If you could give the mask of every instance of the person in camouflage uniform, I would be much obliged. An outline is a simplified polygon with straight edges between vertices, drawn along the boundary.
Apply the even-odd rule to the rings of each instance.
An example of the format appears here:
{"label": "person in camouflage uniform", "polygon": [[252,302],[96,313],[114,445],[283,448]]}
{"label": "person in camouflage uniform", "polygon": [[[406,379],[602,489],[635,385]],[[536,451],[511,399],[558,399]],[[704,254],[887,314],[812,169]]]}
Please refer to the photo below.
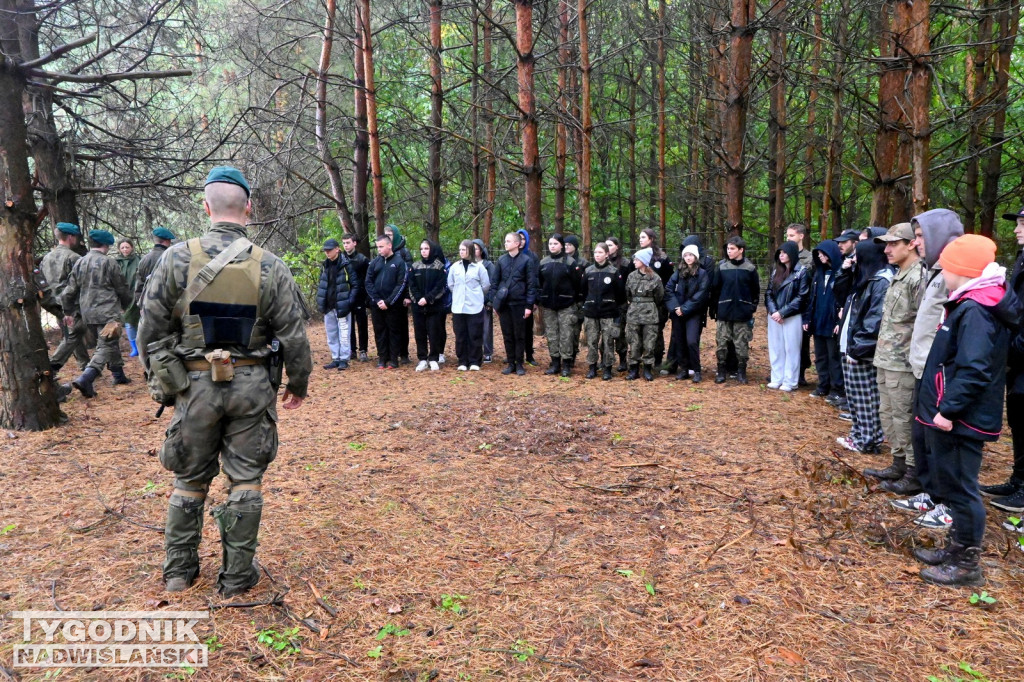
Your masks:
{"label": "person in camouflage uniform", "polygon": [[629,358],[629,370],[627,380],[637,379],[640,372],[640,364],[644,365],[642,372],[645,380],[653,382],[654,355],[659,328],[659,312],[664,296],[664,285],[661,279],[650,266],[653,255],[652,248],[645,248],[637,251],[632,258],[636,269],[628,276],[626,283],[626,293],[629,306],[626,321],[626,330]]}
{"label": "person in camouflage uniform", "polygon": [[[223,467],[229,489],[226,502],[211,510],[221,533],[222,565],[216,584],[225,598],[248,590],[260,580],[255,554],[263,504],[261,481],[278,448],[276,398],[277,388],[268,363],[277,344],[289,380],[282,399],[284,409],[298,409],[306,396],[312,361],[304,324],[309,316],[288,267],[278,257],[245,241],[245,223],[251,210],[248,184],[239,170],[229,167],[216,167],[206,179],[204,207],[211,220],[211,229],[201,237],[168,248],[151,276],[142,302],[143,315],[137,337],[142,361],[147,370],[153,397],[165,404],[174,401],[175,412],[159,455],[161,464],[176,475],[165,524],[166,558],[163,567],[164,588],[171,593],[188,589],[199,574],[199,553],[205,499],[211,482]],[[167,397],[153,379],[161,377],[151,357],[159,360],[167,345],[184,366],[185,389]],[[207,279],[207,264],[228,249],[238,254],[197,293],[195,282]],[[231,355],[222,375],[215,382],[211,360],[218,361],[217,350]]]}
{"label": "person in camouflage uniform", "polygon": [[105,230],[91,230],[89,234],[90,251],[75,263],[61,298],[65,325],[72,326],[79,314],[83,322],[97,337],[97,347],[83,373],[71,383],[88,399],[97,395],[92,383],[100,376],[103,367],[108,367],[112,375],[112,386],[131,383],[123,369],[123,362],[119,346],[122,312],[132,302],[132,292],[115,260],[106,256],[114,241],[113,235]]}
{"label": "person in camouflage uniform", "polygon": [[163,227],[158,227],[153,230],[154,246],[152,250],[143,256],[138,266],[134,296],[135,307],[140,308],[147,281],[155,269],[162,256],[171,245],[175,237],[171,231]]}
{"label": "person in camouflage uniform", "polygon": [[62,336],[61,342],[50,358],[51,370],[55,376],[73,354],[80,365],[80,370],[84,370],[89,361],[89,357],[85,342],[86,328],[79,316],[74,319],[71,325],[65,325],[63,311],[60,301],[75,263],[82,257],[72,249],[77,244],[81,236],[81,230],[76,224],[61,222],[56,226],[58,245],[43,257],[39,268],[49,286],[43,305],[46,310],[57,317]]}
{"label": "person in camouflage uniform", "polygon": [[924,266],[917,253],[914,231],[910,222],[893,225],[887,233],[874,239],[876,244],[884,245],[887,262],[899,269],[886,292],[873,363],[877,371],[877,380],[880,396],[880,415],[883,431],[888,439],[893,458],[892,464],[883,469],[865,469],[865,475],[883,479],[882,488],[903,495],[921,492],[921,486],[915,474],[915,456],[912,439],[913,400],[915,379],[909,360],[914,324],[925,288]]}
{"label": "person in camouflage uniform", "polygon": [[587,357],[588,365],[587,379],[596,378],[599,360],[603,368],[602,379],[606,381],[612,379],[612,368],[615,357],[615,340],[619,335],[620,328],[618,323],[619,311],[625,299],[624,283],[618,269],[610,263],[608,246],[601,241],[594,245],[594,263],[586,268],[584,279],[585,296],[582,306],[582,313],[585,319],[588,353]]}
{"label": "person in camouflage uniform", "polygon": [[538,272],[539,295],[536,302],[543,310],[545,330],[551,362],[544,374],[549,375],[561,374],[564,378],[570,376],[575,361],[573,335],[576,329],[577,306],[583,273],[576,259],[566,254],[563,237],[556,233],[551,236],[548,243],[549,254],[540,261]]}
{"label": "person in camouflage uniform", "polygon": [[726,382],[729,344],[734,346],[737,359],[737,379],[742,385],[748,382],[746,372],[749,355],[749,344],[752,338],[753,318],[760,296],[760,282],[756,267],[745,256],[746,243],[741,237],[733,236],[727,241],[726,250],[727,258],[719,262],[712,275],[709,313],[711,318],[716,320],[716,346],[717,368],[715,383],[720,384]]}

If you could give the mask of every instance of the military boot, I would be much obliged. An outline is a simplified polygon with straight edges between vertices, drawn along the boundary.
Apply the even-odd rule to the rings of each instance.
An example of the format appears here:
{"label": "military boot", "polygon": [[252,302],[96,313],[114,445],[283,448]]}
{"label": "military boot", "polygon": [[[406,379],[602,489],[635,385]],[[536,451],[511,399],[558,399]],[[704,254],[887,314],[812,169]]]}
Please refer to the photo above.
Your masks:
{"label": "military boot", "polygon": [[569,377],[573,368],[574,364],[573,360],[566,360],[562,362],[561,371],[561,377]]}
{"label": "military boot", "polygon": [[701,371],[697,370],[695,370],[693,375],[692,376],[692,382],[695,383],[701,383],[702,380]]}
{"label": "military boot", "polygon": [[111,385],[114,386],[126,384],[131,384],[131,379],[127,377],[122,366],[115,368],[111,367],[110,370],[112,376]]}
{"label": "military boot", "polygon": [[65,403],[73,390],[71,384],[57,384],[56,393],[58,403]]}
{"label": "military boot", "polygon": [[639,378],[639,364],[640,363],[629,365],[628,373],[625,380],[635,380]]}
{"label": "military boot", "polygon": [[644,380],[649,381],[654,381],[653,369],[653,365],[644,364],[642,374]]}
{"label": "military boot", "polygon": [[556,375],[560,373],[561,369],[561,362],[560,358],[552,358],[549,366],[544,372],[545,375]]}
{"label": "military boot", "polygon": [[885,490],[902,496],[907,495],[912,495],[921,492],[923,489],[918,479],[912,470],[907,470],[901,478],[895,481],[887,480],[882,483],[880,487]]}
{"label": "military boot", "polygon": [[959,552],[940,565],[927,567],[921,570],[919,575],[924,581],[934,584],[950,586],[975,586],[983,584],[984,580],[980,563],[981,547],[963,547]]}
{"label": "military boot", "polygon": [[675,377],[675,381],[681,381],[685,380],[689,378],[689,370],[685,368],[680,368],[678,372]]}
{"label": "military boot", "polygon": [[747,363],[745,362],[739,362],[737,369],[737,379],[739,383],[744,385],[748,384],[748,380],[746,375]]}
{"label": "military boot", "polygon": [[625,352],[621,352],[623,353],[619,353],[619,364],[617,368],[617,372],[626,372],[629,368],[627,364],[627,357]]}
{"label": "military boot", "polygon": [[596,378],[597,374],[597,364],[593,363],[588,366],[588,371],[584,378],[588,379],[592,379]]}
{"label": "military boot", "polygon": [[604,367],[602,375],[602,380],[607,381],[612,379],[612,368],[610,364]]}
{"label": "military boot", "polygon": [[952,539],[952,531],[947,536],[944,545],[940,547],[928,548],[921,547],[915,548],[912,552],[913,557],[923,563],[932,566],[937,566],[945,563],[951,559],[956,557],[966,548]]}
{"label": "military boot", "polygon": [[719,362],[717,368],[716,375],[714,381],[717,384],[723,384],[726,380],[727,372],[726,368],[726,364]]}
{"label": "military boot", "polygon": [[198,550],[201,539],[205,498],[181,495],[177,489],[170,498],[164,532],[166,557],[163,566],[163,576],[166,592],[179,592],[188,589],[194,582],[200,571]]}
{"label": "military boot", "polygon": [[260,490],[241,490],[235,489],[230,494],[227,501],[210,511],[220,529],[222,549],[222,567],[218,575],[217,584],[218,590],[225,599],[247,591],[259,582],[260,574],[255,564],[255,556],[258,534],[262,511],[263,499]]}
{"label": "military boot", "polygon": [[907,470],[905,460],[905,458],[899,457],[893,457],[892,463],[887,467],[883,469],[877,469],[869,468],[864,470],[863,475],[885,480],[896,481],[903,478]]}
{"label": "military boot", "polygon": [[72,386],[80,391],[85,398],[94,398],[97,394],[93,387],[93,383],[100,374],[99,370],[92,367],[86,367],[82,374],[72,382]]}

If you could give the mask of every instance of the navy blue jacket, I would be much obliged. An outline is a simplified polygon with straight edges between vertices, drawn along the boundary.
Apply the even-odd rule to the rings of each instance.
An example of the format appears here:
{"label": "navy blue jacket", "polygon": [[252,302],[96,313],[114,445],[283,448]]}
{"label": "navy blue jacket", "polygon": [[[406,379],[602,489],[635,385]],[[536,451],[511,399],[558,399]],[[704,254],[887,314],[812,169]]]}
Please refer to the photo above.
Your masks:
{"label": "navy blue jacket", "polygon": [[676,307],[682,310],[682,318],[686,319],[696,315],[703,315],[706,310],[710,289],[710,274],[698,265],[694,275],[682,276],[679,268],[675,271],[669,280],[666,290],[666,308],[671,316],[675,316]]}
{"label": "navy blue jacket", "polygon": [[362,299],[362,288],[353,265],[343,253],[338,255],[333,296],[328,290],[330,259],[325,260],[322,265],[316,295],[316,300],[319,311],[325,315],[328,311],[329,303],[333,302],[334,310],[339,317],[347,316],[356,306],[358,300]]}
{"label": "navy blue jacket", "polygon": [[[834,331],[839,322],[838,317],[839,302],[835,298],[834,287],[842,266],[843,256],[836,242],[830,239],[819,243],[812,251],[813,257],[818,265],[813,272],[813,278],[810,285],[808,303],[803,316],[803,323],[808,325],[808,333],[819,336],[830,337],[834,336]],[[829,258],[829,265],[821,264],[818,258],[819,253],[823,253]]]}
{"label": "navy blue jacket", "polygon": [[1018,327],[1021,312],[1020,303],[1012,289],[989,288],[968,292],[958,299],[946,303],[946,318],[940,326],[932,344],[919,388],[916,413],[918,421],[930,427],[937,412],[954,423],[952,433],[959,437],[985,441],[997,441],[1003,422],[1003,396],[1006,379],[1006,360],[1012,332]]}

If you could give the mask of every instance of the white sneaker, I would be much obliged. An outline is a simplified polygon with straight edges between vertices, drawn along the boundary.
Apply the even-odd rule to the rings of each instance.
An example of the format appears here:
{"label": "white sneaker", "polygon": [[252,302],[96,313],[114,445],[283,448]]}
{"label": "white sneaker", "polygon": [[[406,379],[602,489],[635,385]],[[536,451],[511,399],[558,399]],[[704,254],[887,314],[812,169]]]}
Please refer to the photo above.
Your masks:
{"label": "white sneaker", "polygon": [[467,371],[467,366],[465,365],[460,365],[457,367],[457,371]]}
{"label": "white sneaker", "polygon": [[777,382],[772,382],[767,384],[767,388],[770,389],[775,390],[780,388],[781,384]]}
{"label": "white sneaker", "polygon": [[431,371],[439,371],[440,369],[439,363],[436,361],[430,361],[429,363],[429,367]]}
{"label": "white sneaker", "polygon": [[795,390],[795,387],[786,385],[782,385],[778,389],[784,392],[791,392]]}
{"label": "white sneaker", "polygon": [[480,366],[473,364],[475,365],[471,365],[469,368],[470,371],[480,371]]}
{"label": "white sneaker", "polygon": [[931,511],[935,506],[927,492],[923,492],[907,499],[898,499],[890,501],[890,505],[897,510],[911,512],[918,514]]}
{"label": "white sneaker", "polygon": [[936,529],[949,528],[954,523],[948,508],[945,504],[938,504],[930,511],[914,519],[914,523],[923,527]]}
{"label": "white sneaker", "polygon": [[428,362],[425,360],[421,360],[416,367],[415,370],[417,372],[425,371],[428,367]]}
{"label": "white sneaker", "polygon": [[445,355],[443,353],[439,354],[438,361],[436,361],[440,364],[444,364],[446,361]]}

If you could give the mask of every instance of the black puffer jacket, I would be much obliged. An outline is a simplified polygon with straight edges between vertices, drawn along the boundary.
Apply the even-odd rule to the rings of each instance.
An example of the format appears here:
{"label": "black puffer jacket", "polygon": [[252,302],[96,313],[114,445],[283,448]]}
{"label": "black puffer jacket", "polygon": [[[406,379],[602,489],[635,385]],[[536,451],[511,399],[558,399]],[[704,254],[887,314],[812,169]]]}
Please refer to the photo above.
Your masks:
{"label": "black puffer jacket", "polygon": [[494,309],[500,311],[504,310],[510,305],[531,307],[536,303],[538,286],[538,261],[530,254],[520,250],[514,258],[507,253],[502,255],[498,261],[498,278],[496,286],[492,284],[492,289],[496,289],[492,302]]}
{"label": "black puffer jacket", "polygon": [[[322,265],[316,295],[316,300],[319,311],[324,315],[333,307],[338,316],[343,317],[347,315],[354,309],[357,299],[362,298],[362,288],[358,280],[353,266],[344,254],[340,254],[334,263],[327,258]],[[328,286],[333,279],[333,292]]]}
{"label": "black puffer jacket", "polygon": [[551,253],[539,262],[539,291],[536,303],[545,308],[553,310],[560,310],[568,308],[579,300],[583,273],[574,257],[565,256],[564,251],[556,255]]}
{"label": "black puffer jacket", "polygon": [[849,324],[847,346],[847,355],[859,362],[869,362],[873,360],[884,304],[885,296],[894,275],[886,260],[883,247],[874,243],[873,239],[859,242],[857,246],[857,261],[854,287],[848,306]]}
{"label": "black puffer jacket", "polygon": [[695,270],[691,273],[684,263],[671,277],[666,288],[666,307],[670,315],[675,315],[676,308],[680,308],[683,320],[696,315],[703,316],[706,310],[710,291],[710,275],[697,262]]}
{"label": "black puffer jacket", "polygon": [[625,284],[617,268],[606,260],[605,266],[599,266],[596,262],[588,267],[585,272],[585,296],[583,304],[583,317],[598,319],[608,319],[618,317],[620,308],[625,302]]}
{"label": "black puffer jacket", "polygon": [[807,275],[807,270],[798,260],[799,251],[795,243],[787,241],[782,244],[775,254],[776,269],[783,267],[779,259],[779,253],[784,252],[788,255],[790,264],[795,264],[793,270],[780,282],[776,284],[774,271],[765,294],[765,303],[768,315],[778,312],[784,318],[802,314],[808,301],[809,291],[809,279]]}
{"label": "black puffer jacket", "polygon": [[[409,278],[409,288],[414,309],[428,314],[432,314],[444,312],[448,294],[447,285],[447,275],[443,256],[439,245],[433,242],[428,242],[430,249],[428,257],[415,262],[411,266]],[[425,299],[427,303],[424,307],[419,305],[420,299]]]}
{"label": "black puffer jacket", "polygon": [[[1024,326],[1019,326],[1014,332],[1009,346],[1007,366],[1007,393],[1015,395],[1024,395]],[[1024,249],[1018,253],[1011,275],[1006,282],[1019,300],[1024,306]]]}
{"label": "black puffer jacket", "polygon": [[952,433],[960,437],[986,441],[997,441],[1003,422],[1003,395],[1006,379],[1006,359],[1012,333],[1017,329],[1021,313],[1021,304],[1012,289],[991,288],[968,292],[958,299],[945,304],[946,318],[940,326],[931,347],[920,385],[916,413],[919,422],[932,427],[937,412],[953,422]]}
{"label": "black puffer jacket", "polygon": [[361,309],[366,307],[368,300],[365,289],[365,280],[370,260],[366,255],[354,250],[352,254],[345,253],[354,270],[355,274],[355,280],[359,286],[359,292],[353,309]]}

